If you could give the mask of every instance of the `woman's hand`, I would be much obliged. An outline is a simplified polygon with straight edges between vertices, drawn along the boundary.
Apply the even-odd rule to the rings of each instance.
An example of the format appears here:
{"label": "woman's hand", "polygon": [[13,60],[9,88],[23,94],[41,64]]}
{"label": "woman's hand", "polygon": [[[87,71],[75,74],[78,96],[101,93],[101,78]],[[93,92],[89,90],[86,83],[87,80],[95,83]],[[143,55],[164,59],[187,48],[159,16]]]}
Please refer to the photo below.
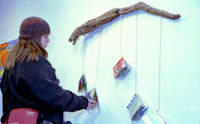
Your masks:
{"label": "woman's hand", "polygon": [[89,110],[95,108],[97,106],[97,102],[94,100],[88,99],[88,103],[87,110]]}

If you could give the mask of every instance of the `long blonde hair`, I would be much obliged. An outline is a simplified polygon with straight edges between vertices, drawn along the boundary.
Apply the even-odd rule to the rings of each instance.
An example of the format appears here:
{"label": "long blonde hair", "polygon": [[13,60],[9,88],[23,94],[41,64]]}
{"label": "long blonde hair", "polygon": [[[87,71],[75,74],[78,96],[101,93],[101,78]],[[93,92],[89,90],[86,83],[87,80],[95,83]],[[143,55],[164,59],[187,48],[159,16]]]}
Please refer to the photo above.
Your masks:
{"label": "long blonde hair", "polygon": [[40,42],[41,38],[42,37],[36,37],[38,38],[26,39],[19,39],[19,41],[17,43],[9,53],[7,58],[6,61],[5,68],[8,70],[10,70],[14,68],[16,63],[16,62],[20,62],[23,63],[26,58],[26,62],[33,61],[38,61],[39,57],[39,55],[43,55],[46,59],[48,57],[48,53],[47,52],[42,46]]}

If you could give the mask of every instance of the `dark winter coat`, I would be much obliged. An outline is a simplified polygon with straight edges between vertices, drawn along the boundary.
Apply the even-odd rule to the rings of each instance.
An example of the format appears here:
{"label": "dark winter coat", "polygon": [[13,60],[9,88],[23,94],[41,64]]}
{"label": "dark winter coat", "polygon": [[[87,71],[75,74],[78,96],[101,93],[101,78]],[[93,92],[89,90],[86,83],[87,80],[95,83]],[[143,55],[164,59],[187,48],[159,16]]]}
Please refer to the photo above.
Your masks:
{"label": "dark winter coat", "polygon": [[14,108],[34,108],[39,110],[41,114],[40,115],[40,120],[44,119],[53,122],[57,124],[62,124],[59,119],[65,110],[71,112],[78,110],[86,108],[88,104],[88,100],[82,96],[78,96],[71,92],[62,88],[59,84],[59,80],[57,78],[55,74],[55,70],[47,60],[43,56],[39,56],[39,61],[26,62],[26,61],[22,64],[17,62],[15,66],[11,71],[5,70],[4,72],[1,84],[1,89],[3,97],[3,115],[1,119],[2,124],[6,118],[7,120],[10,110]]}

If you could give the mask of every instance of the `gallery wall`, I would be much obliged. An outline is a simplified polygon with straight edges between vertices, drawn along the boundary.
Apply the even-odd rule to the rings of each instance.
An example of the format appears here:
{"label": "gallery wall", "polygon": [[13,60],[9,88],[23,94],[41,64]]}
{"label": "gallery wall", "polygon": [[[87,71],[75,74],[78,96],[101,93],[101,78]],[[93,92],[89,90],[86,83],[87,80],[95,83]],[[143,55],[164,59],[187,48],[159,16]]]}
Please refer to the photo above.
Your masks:
{"label": "gallery wall", "polygon": [[[120,8],[130,6],[140,1],[136,0],[81,0],[61,0],[57,1],[43,0],[1,0],[0,3],[0,43],[2,43],[16,39],[19,34],[19,27],[22,20],[30,16],[38,16],[47,20],[51,27],[50,43],[47,49],[49,54],[49,60],[56,69],[57,76],[60,80],[61,85],[65,88],[77,93],[78,87],[78,82],[83,72],[86,76],[89,90],[96,88],[99,101],[99,110],[95,117],[89,112],[83,110],[82,115],[78,114],[72,117],[73,113],[66,114],[68,119],[81,124],[89,123],[94,124],[132,124],[126,107],[135,93],[138,93],[152,108],[159,109],[166,121],[170,124],[199,124],[200,122],[200,95],[200,44],[199,40],[200,28],[200,16],[198,12],[200,11],[200,0],[194,0],[190,1],[186,0],[144,0],[142,1],[154,7],[165,10],[172,13],[181,14],[181,18],[176,20],[172,20],[157,16],[141,11],[130,13],[119,17],[107,24],[102,26],[91,33],[80,37],[75,46],[71,44],[68,40],[74,29],[87,21],[100,15],[113,8]],[[122,56],[124,57],[131,67],[131,71],[126,76],[123,80],[116,80],[113,75],[113,67]]]}

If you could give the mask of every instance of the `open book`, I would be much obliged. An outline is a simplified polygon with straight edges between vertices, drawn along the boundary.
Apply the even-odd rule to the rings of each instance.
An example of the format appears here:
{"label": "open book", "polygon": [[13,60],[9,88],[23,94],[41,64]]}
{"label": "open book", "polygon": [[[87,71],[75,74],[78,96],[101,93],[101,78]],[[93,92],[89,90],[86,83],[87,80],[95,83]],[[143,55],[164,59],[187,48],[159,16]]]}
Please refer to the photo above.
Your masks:
{"label": "open book", "polygon": [[124,58],[125,57],[122,57],[113,68],[114,76],[116,78],[122,78],[123,77],[130,71],[131,67],[130,66]]}
{"label": "open book", "polygon": [[148,108],[146,104],[144,102],[140,97],[138,94],[135,94],[134,96],[127,107],[129,111],[131,118],[131,120],[136,121],[138,121],[144,114],[147,110]]}

